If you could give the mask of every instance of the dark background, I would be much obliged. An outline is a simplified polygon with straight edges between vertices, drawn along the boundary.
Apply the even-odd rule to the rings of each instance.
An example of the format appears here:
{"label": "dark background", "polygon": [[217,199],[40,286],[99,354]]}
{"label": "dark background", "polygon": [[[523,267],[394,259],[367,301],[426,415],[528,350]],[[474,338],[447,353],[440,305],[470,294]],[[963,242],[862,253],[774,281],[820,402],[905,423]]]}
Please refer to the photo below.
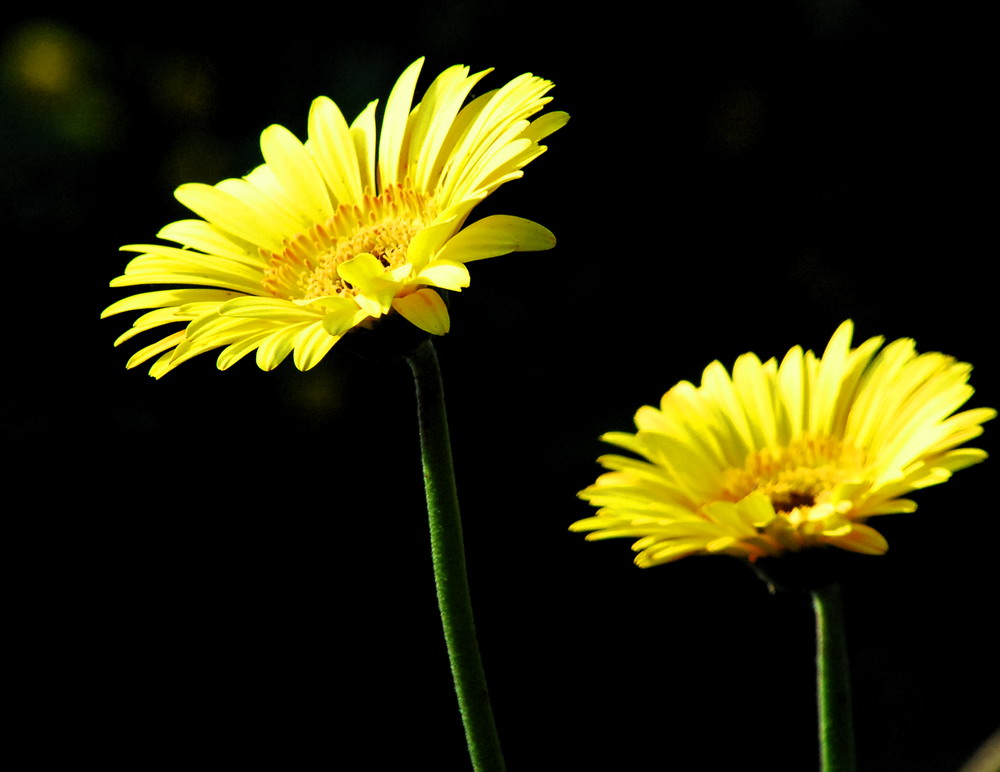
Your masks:
{"label": "dark background", "polygon": [[[98,12],[4,18],[0,40],[0,213],[5,241],[7,324],[2,403],[9,565],[5,634],[13,729],[39,768],[74,758],[115,770],[212,763],[226,766],[463,769],[466,765],[432,586],[411,383],[405,364],[365,362],[340,345],[314,371],[258,371],[250,358],[221,374],[208,354],[156,381],[123,367],[137,343],[111,348],[131,317],[98,320],[101,309],[129,292],[106,287],[127,263],[120,244],[148,242],[162,225],[189,215],[170,195],[177,184],[242,175],[259,163],[258,132],[276,122],[304,137],[309,102],[320,93],[334,98],[349,118],[387,92],[407,63],[428,56],[418,93],[446,66],[497,67],[484,89],[529,70],[556,82],[553,107],[573,114],[540,159],[476,210],[536,218],[559,236],[556,250],[475,263],[471,288],[452,298],[453,331],[437,345],[446,379],[471,581],[483,653],[509,769],[814,769],[812,616],[807,597],[771,595],[737,560],[700,558],[640,572],[625,540],[589,544],[566,527],[590,511],[574,494],[595,479],[602,431],[630,429],[633,411],[717,358],[728,365],[743,351],[778,357],[796,343],[819,351],[842,319],[854,318],[858,336],[915,337],[921,350],[941,350],[975,364],[973,405],[998,405],[993,284],[981,266],[996,255],[992,230],[995,123],[985,119],[996,90],[987,75],[986,20],[955,5],[801,0],[768,4],[706,3],[651,18],[622,3],[588,12],[576,4],[431,2],[404,7],[273,9],[264,17],[171,5],[105,18]],[[845,585],[861,770],[956,770],[1000,721],[996,636],[995,459],[918,495],[919,512],[877,521],[892,546],[886,557],[857,559]],[[977,445],[994,449],[994,426]]]}

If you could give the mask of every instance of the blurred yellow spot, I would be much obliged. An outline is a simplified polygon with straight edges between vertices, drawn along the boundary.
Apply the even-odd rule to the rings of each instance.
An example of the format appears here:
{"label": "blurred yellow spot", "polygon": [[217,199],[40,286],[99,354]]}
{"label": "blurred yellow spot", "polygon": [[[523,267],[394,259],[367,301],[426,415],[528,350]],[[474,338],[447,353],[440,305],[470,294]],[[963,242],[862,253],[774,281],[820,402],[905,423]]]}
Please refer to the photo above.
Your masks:
{"label": "blurred yellow spot", "polygon": [[77,82],[83,58],[83,43],[69,30],[50,23],[34,23],[22,27],[7,41],[3,58],[6,78],[25,91],[42,95],[61,96],[70,92]]}

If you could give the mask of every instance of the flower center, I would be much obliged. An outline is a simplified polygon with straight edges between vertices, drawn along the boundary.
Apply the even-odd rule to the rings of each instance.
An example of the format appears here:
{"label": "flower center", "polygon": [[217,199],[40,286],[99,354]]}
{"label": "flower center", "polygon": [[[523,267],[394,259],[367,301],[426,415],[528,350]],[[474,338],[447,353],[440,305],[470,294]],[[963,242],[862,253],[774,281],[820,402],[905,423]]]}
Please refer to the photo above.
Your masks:
{"label": "flower center", "polygon": [[828,500],[835,487],[840,483],[857,475],[863,468],[865,458],[863,452],[831,437],[806,437],[794,439],[787,447],[766,448],[749,455],[743,469],[726,470],[724,482],[725,495],[736,502],[755,491],[759,491],[769,498],[776,512],[785,516],[797,510],[800,516],[807,514],[809,509]]}
{"label": "flower center", "polygon": [[339,276],[338,269],[341,264],[363,253],[372,254],[388,270],[405,264],[408,245],[416,234],[432,222],[437,212],[432,198],[395,183],[378,196],[366,195],[361,204],[353,206],[342,204],[333,217],[284,243],[284,250],[278,253],[260,249],[267,264],[262,285],[274,296],[289,299],[308,299],[356,293],[355,289]]}

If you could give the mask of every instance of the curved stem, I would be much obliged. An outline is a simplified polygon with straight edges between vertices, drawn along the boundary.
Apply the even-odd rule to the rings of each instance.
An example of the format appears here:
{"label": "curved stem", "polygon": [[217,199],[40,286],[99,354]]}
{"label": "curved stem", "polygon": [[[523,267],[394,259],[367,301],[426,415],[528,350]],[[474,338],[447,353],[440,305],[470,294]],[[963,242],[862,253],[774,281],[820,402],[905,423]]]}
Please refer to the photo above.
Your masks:
{"label": "curved stem", "polygon": [[821,764],[822,772],[854,772],[855,758],[848,660],[839,585],[831,584],[811,592],[816,619],[817,657],[817,686]]}
{"label": "curved stem", "polygon": [[505,768],[488,696],[485,675],[477,643],[467,578],[460,516],[452,460],[443,388],[437,357],[431,340],[427,339],[407,357],[416,385],[423,469],[431,537],[432,555],[437,595],[451,667],[471,759],[476,772],[502,772]]}

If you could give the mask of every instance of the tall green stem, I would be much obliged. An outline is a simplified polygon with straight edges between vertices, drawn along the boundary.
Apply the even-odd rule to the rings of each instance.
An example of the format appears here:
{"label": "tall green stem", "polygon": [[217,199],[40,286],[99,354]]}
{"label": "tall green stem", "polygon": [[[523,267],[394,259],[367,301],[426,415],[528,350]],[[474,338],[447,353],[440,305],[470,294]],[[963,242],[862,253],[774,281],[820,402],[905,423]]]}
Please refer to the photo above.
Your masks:
{"label": "tall green stem", "polygon": [[811,592],[816,620],[817,657],[817,682],[821,767],[824,772],[855,772],[855,758],[848,660],[840,590],[838,585],[831,584]]}
{"label": "tall green stem", "polygon": [[488,695],[484,671],[477,643],[466,570],[461,523],[453,467],[442,380],[435,350],[429,338],[407,357],[416,385],[423,469],[430,528],[432,555],[438,600],[451,667],[471,759],[476,772],[502,772],[505,768]]}

